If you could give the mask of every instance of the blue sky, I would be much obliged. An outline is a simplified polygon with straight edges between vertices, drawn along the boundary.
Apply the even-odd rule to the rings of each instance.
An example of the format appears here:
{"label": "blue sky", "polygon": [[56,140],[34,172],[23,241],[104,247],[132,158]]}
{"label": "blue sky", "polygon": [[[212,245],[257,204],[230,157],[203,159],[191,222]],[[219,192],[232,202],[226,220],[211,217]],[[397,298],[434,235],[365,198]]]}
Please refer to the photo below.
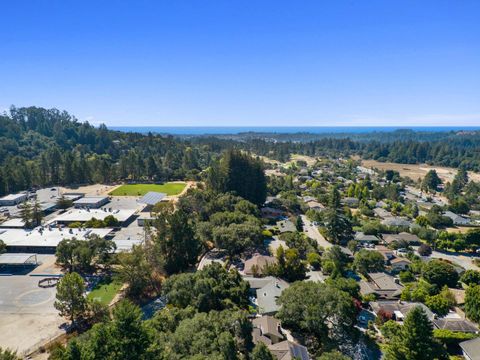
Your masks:
{"label": "blue sky", "polygon": [[54,107],[67,110],[82,120],[110,125],[207,126],[309,126],[480,125],[480,1],[405,0],[257,1],[234,0],[111,1],[27,0],[2,2],[0,28],[0,110],[8,109],[10,105]]}

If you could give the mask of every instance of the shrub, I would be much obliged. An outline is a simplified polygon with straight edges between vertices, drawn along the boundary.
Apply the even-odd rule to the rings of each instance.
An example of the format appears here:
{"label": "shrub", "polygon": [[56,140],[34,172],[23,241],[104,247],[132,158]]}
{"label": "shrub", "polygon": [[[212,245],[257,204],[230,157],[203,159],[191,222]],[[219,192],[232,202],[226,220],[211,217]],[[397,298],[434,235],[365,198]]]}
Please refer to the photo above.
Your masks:
{"label": "shrub", "polygon": [[469,340],[474,338],[478,336],[476,334],[453,331],[445,329],[434,329],[433,331],[434,337],[446,345],[455,345],[463,341]]}
{"label": "shrub", "polygon": [[418,253],[422,256],[428,256],[432,254],[432,250],[430,246],[427,244],[421,244],[419,248],[418,249]]}

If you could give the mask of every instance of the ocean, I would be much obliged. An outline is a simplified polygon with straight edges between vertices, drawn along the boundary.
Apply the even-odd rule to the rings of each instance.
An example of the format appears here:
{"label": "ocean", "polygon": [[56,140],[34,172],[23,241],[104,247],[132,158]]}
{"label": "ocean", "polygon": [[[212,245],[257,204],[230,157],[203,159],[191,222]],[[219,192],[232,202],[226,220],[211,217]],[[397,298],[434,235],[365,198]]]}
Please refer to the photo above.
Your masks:
{"label": "ocean", "polygon": [[178,135],[224,135],[245,133],[249,132],[262,133],[290,134],[297,133],[324,134],[337,134],[348,133],[357,134],[377,132],[391,132],[399,130],[411,130],[417,132],[443,132],[464,130],[469,131],[480,130],[480,126],[476,127],[471,126],[461,127],[431,127],[427,126],[411,127],[371,127],[367,126],[363,127],[349,127],[345,126],[333,127],[319,127],[311,126],[285,127],[263,126],[242,127],[240,126],[223,127],[199,126],[185,127],[163,126],[113,126],[109,129],[125,132],[152,133]]}

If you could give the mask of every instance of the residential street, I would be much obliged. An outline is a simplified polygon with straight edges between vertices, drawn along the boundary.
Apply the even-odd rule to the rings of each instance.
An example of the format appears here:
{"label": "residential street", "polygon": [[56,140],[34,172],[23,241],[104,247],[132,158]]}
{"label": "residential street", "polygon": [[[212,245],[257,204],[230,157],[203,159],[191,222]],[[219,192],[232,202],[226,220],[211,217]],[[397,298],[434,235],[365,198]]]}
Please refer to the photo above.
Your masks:
{"label": "residential street", "polygon": [[456,254],[458,255],[452,254],[446,254],[441,252],[435,251],[433,251],[431,257],[433,258],[437,258],[447,260],[457,264],[461,266],[467,270],[480,270],[480,268],[474,264],[473,265],[472,258],[472,257]]}
{"label": "residential street", "polygon": [[319,232],[317,227],[304,215],[300,215],[304,225],[303,226],[304,231],[307,236],[317,241],[318,245],[326,249],[332,247],[332,244],[325,239],[323,235]]}

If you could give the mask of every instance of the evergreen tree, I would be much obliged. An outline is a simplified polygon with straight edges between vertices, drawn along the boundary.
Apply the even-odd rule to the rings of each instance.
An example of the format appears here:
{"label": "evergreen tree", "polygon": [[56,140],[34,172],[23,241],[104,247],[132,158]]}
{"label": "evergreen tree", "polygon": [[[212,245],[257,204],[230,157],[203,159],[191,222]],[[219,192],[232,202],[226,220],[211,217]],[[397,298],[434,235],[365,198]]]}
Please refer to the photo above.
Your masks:
{"label": "evergreen tree", "polygon": [[465,312],[467,317],[473,321],[480,322],[480,285],[472,285],[467,288],[465,296]]}
{"label": "evergreen tree", "polygon": [[32,217],[32,207],[30,203],[28,202],[24,202],[21,207],[20,216],[23,222],[24,222],[24,226],[27,228],[31,228],[33,226]]}
{"label": "evergreen tree", "polygon": [[447,359],[448,357],[444,349],[439,342],[437,342],[433,336],[433,327],[424,310],[418,306],[409,311],[405,319],[403,326],[398,330],[393,332],[388,339],[385,359],[390,360],[418,360]]}
{"label": "evergreen tree", "polygon": [[439,186],[442,182],[437,173],[436,170],[429,170],[429,171],[425,176],[422,182],[421,186],[422,190],[429,192],[430,191],[437,191]]}
{"label": "evergreen tree", "polygon": [[54,307],[59,311],[61,316],[69,317],[73,324],[79,317],[83,316],[86,310],[87,304],[84,292],[85,292],[85,287],[83,278],[77,273],[73,272],[67,274],[61,278],[57,285],[56,302],[55,300]]}
{"label": "evergreen tree", "polygon": [[266,345],[261,342],[259,342],[255,347],[253,350],[251,359],[254,360],[277,360],[274,356],[269,350]]}

